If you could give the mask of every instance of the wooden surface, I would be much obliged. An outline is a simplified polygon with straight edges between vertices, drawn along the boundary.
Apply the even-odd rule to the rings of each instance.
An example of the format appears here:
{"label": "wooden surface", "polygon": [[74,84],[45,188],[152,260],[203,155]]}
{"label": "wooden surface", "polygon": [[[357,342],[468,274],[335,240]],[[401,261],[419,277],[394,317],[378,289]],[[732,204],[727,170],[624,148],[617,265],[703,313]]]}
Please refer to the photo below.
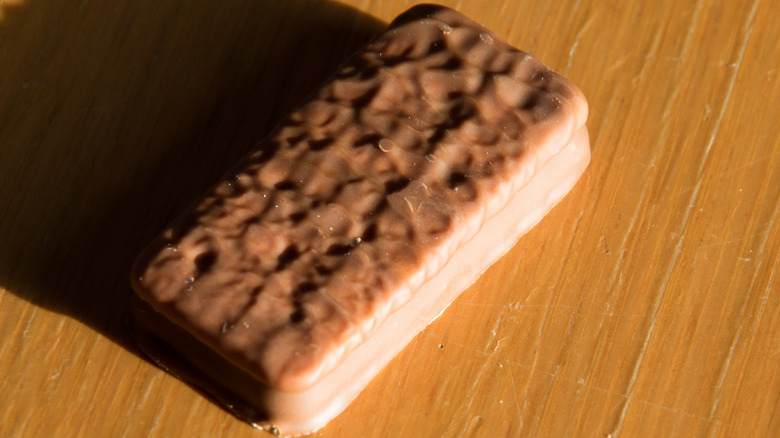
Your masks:
{"label": "wooden surface", "polygon": [[[593,162],[571,195],[396,358],[341,416],[319,433],[318,437],[645,436],[778,436],[780,429],[780,48],[780,1],[465,0],[449,3],[577,82],[589,99]],[[66,1],[0,0],[0,436],[265,437],[142,358],[127,334],[129,266],[142,245],[272,127],[346,56],[413,2],[368,0],[336,2],[307,0],[164,0]]]}

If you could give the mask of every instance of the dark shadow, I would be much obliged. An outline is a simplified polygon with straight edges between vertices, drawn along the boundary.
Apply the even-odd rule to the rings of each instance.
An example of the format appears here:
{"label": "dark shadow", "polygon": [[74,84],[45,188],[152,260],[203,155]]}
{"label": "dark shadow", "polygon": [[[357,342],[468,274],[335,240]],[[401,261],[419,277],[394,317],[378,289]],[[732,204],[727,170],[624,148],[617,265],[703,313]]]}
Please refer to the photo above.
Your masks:
{"label": "dark shadow", "polygon": [[197,1],[121,0],[103,4],[28,0],[19,7],[0,5],[0,210],[0,286],[34,304],[77,319],[133,352],[137,351],[126,329],[130,300],[129,271],[136,254],[177,214],[262,138],[291,109],[331,73],[344,58],[380,31],[385,24],[354,9],[332,2],[311,0],[249,0]]}

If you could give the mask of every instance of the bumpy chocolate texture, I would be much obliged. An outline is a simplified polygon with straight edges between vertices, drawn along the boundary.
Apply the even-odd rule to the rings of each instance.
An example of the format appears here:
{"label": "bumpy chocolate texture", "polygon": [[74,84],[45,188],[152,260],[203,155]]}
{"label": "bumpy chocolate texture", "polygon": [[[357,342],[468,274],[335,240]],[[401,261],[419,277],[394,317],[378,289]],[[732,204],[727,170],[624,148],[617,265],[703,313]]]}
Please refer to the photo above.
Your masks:
{"label": "bumpy chocolate texture", "polygon": [[389,28],[343,65],[338,72],[225,177],[168,228],[138,259],[133,276],[133,286],[143,301],[273,390],[295,392],[306,390],[341,363],[343,357],[369,337],[386,316],[404,306],[423,283],[434,277],[462,245],[478,233],[486,219],[496,214],[583,127],[588,109],[581,92],[570,82],[459,13],[442,7],[419,6],[398,17]]}

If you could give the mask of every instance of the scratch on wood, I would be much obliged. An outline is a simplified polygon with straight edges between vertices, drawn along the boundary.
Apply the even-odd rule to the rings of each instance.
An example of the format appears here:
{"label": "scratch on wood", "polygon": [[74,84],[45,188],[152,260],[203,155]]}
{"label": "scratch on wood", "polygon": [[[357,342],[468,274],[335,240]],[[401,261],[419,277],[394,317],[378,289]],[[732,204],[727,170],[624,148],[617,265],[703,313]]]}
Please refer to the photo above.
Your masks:
{"label": "scratch on wood", "polygon": [[604,251],[605,255],[611,255],[611,251],[610,251],[605,238],[603,235],[601,238],[601,242],[603,249],[603,253]]}
{"label": "scratch on wood", "polygon": [[137,402],[138,404],[142,404],[146,402],[153,388],[157,388],[159,384],[158,382],[160,373],[156,373],[146,385],[142,392],[140,397]]}
{"label": "scratch on wood", "polygon": [[582,37],[594,21],[596,16],[598,15],[598,11],[593,14],[579,30],[575,36],[575,40],[570,49],[568,53],[568,60],[566,65],[563,71],[563,75],[567,76],[571,69],[573,61],[574,55],[579,45],[579,43]]}
{"label": "scratch on wood", "polygon": [[[754,20],[758,5],[761,0],[756,0],[750,12],[745,26],[747,29],[741,45],[737,60],[734,64],[734,70],[730,81],[719,113],[709,140],[705,149],[704,156],[699,167],[698,175],[700,178],[703,170],[711,149],[719,132],[724,116],[729,105],[736,81],[752,32],[752,24]],[[701,183],[701,177],[694,193],[694,198]]]}
{"label": "scratch on wood", "polygon": [[[771,153],[759,156],[747,163],[739,165],[740,166],[730,168],[729,170],[722,172],[715,176],[710,178],[710,181],[716,181],[725,178],[738,172],[740,172],[759,164],[766,164],[770,160],[780,155],[780,151],[775,151]],[[695,189],[695,186],[690,186],[680,190],[680,196]]]}
{"label": "scratch on wood", "polygon": [[554,383],[560,369],[560,365],[556,365],[556,367],[548,384],[543,397],[542,398],[541,403],[539,403],[539,408],[537,412],[532,430],[530,436],[537,436],[537,432],[540,419],[545,408]]}
{"label": "scratch on wood", "polygon": [[[717,410],[720,401],[721,393],[721,389],[731,363],[735,349],[741,334],[741,327],[739,327],[730,345],[728,354],[722,366],[716,387],[716,393],[712,408],[711,409],[709,418],[713,419]],[[742,309],[744,312],[744,303]]]}
{"label": "scratch on wood", "polygon": [[521,414],[521,409],[519,399],[517,393],[516,382],[515,384],[514,375],[510,369],[508,373],[509,374],[513,397],[515,402],[515,409],[516,415],[515,420],[517,423],[517,432],[521,431],[523,428],[523,418]]}
{"label": "scratch on wood", "polygon": [[570,319],[569,325],[568,325],[566,333],[564,337],[564,342],[567,342],[573,330],[576,321],[582,310],[582,305],[584,300],[585,299],[581,297],[579,301],[575,311],[571,314]]}
{"label": "scratch on wood", "polygon": [[491,336],[486,345],[484,353],[486,354],[490,354],[496,350],[498,345],[497,343],[491,350],[491,344],[492,346],[497,337],[498,332],[504,317],[505,309],[499,314],[493,329],[491,332]]}
{"label": "scratch on wood", "polygon": [[[449,340],[446,342],[446,346],[452,346],[460,348],[468,351],[478,355],[487,357],[491,355],[491,353],[481,351],[476,348],[472,346],[466,345]],[[427,337],[434,339],[438,343],[442,336],[432,332],[427,331],[423,333],[425,333]],[[444,343],[440,345],[445,345]]]}
{"label": "scratch on wood", "polygon": [[612,112],[618,105],[614,104],[622,84],[622,76],[619,76],[615,85],[612,89],[612,94],[608,100],[608,103],[604,106],[609,109],[603,114],[603,118],[592,144],[591,148],[591,152],[594,157],[597,156],[596,152],[600,143],[601,137],[609,123]]}
{"label": "scratch on wood", "polygon": [[633,55],[630,53],[626,53],[626,54],[611,64],[605,71],[606,74],[610,74],[617,69],[621,67],[625,64],[625,62]]}
{"label": "scratch on wood", "polygon": [[[64,339],[68,340],[68,337],[60,335],[61,332],[64,325],[65,319],[60,319],[56,327],[51,332],[55,340],[53,345],[49,346],[43,360],[45,362],[49,360],[50,355],[59,350],[59,343]],[[2,357],[1,353],[0,357]]]}
{"label": "scratch on wood", "polygon": [[[742,329],[741,323],[731,342],[728,354],[722,366],[716,386],[716,390],[709,418],[714,420],[718,411],[723,384],[730,368],[733,355],[739,341]],[[769,281],[763,295],[760,307],[755,318],[754,318],[750,333],[755,333],[762,318],[768,298],[772,289],[778,264],[776,259],[771,272]],[[763,262],[762,256],[768,240],[768,231],[773,228],[775,219],[780,213],[780,204],[777,204],[774,210],[763,240],[760,245],[757,255],[758,262],[755,271],[756,273],[761,269]],[[753,294],[747,293],[739,313],[738,321],[742,321]],[[755,289],[755,285],[758,275],[754,275],[749,286],[748,290],[751,291]],[[716,421],[714,430],[712,435],[715,435],[721,423]],[[752,349],[752,345],[748,348]]]}
{"label": "scratch on wood", "polygon": [[482,417],[478,415],[473,417],[472,417],[470,421],[467,423],[466,428],[463,433],[469,433],[473,434],[474,431],[478,428],[482,421]]}
{"label": "scratch on wood", "polygon": [[[747,30],[743,39],[734,71],[731,78],[712,134],[703,154],[697,174],[697,184],[691,197],[691,201],[687,207],[680,226],[680,235],[662,283],[652,307],[652,318],[627,387],[626,398],[614,428],[613,435],[618,435],[622,429],[631,402],[631,398],[639,372],[643,364],[643,360],[653,335],[658,311],[665,295],[670,278],[680,254],[685,240],[685,234],[681,232],[686,228],[692,210],[702,185],[702,175],[720,126],[729,104],[736,81],[752,31],[752,25],[756,12],[758,4],[760,0],[756,0],[748,16],[746,23]],[[697,10],[686,37],[684,55],[688,51],[693,31],[697,24],[702,2],[697,5]]]}
{"label": "scratch on wood", "polygon": [[38,307],[34,307],[31,312],[27,319],[27,323],[24,328],[21,332],[22,344],[25,344],[24,340],[28,335],[34,319],[38,309]]}
{"label": "scratch on wood", "polygon": [[[533,360],[531,366],[531,371],[530,375],[532,379],[535,373],[539,356],[538,352],[541,344],[544,331],[551,314],[551,309],[558,306],[553,305],[548,301],[546,308],[544,317],[540,325],[533,353]],[[552,378],[548,386],[543,399],[537,412],[536,419],[530,435],[535,435],[538,424],[545,407],[550,392],[561,365],[557,364],[555,371],[551,374]],[[528,390],[526,389],[521,416],[524,414],[528,399]],[[560,278],[566,266],[565,262],[558,271],[556,283]],[[574,244],[574,239],[571,239],[567,249],[567,254],[570,252]],[[575,232],[579,224],[579,218],[575,225]],[[568,331],[565,339],[568,339],[569,332]],[[565,260],[570,259],[566,256]]]}
{"label": "scratch on wood", "polygon": [[569,15],[569,21],[571,21],[574,15],[575,15],[579,8],[581,3],[581,0],[576,0],[574,4],[571,7]]}
{"label": "scratch on wood", "polygon": [[[617,436],[622,429],[629,406],[635,383],[645,354],[654,330],[655,318],[653,318],[647,333],[627,386],[626,396],[615,425],[612,434]],[[643,191],[627,232],[621,244],[621,256],[613,272],[610,288],[612,288],[625,256],[625,245],[637,218],[647,191]],[[681,60],[686,58],[691,46],[692,37],[699,22],[703,2],[700,0],[696,6],[683,47]],[[653,305],[652,313],[656,313],[664,295],[664,291],[672,269],[680,252],[676,250],[665,279]],[[674,89],[664,114],[664,118],[668,117],[672,107],[676,103],[680,88],[679,84]],[[668,124],[664,124],[660,142],[663,142],[668,134]],[[687,220],[687,216],[690,212],[689,208],[683,221],[683,228]],[[678,243],[678,250],[681,244],[682,238]],[[599,328],[601,330],[602,321]]]}
{"label": "scratch on wood", "polygon": [[[692,413],[687,411],[675,408],[662,404],[652,402],[648,400],[632,397],[632,402],[645,406],[656,409],[704,422],[710,422],[710,418]],[[609,395],[619,395],[626,399],[628,395],[624,393],[619,393],[600,386],[594,385],[589,383],[580,377],[575,380],[561,378],[558,380],[566,381],[572,384],[575,384],[587,389],[591,389]],[[728,427],[732,427],[735,425],[728,423],[721,423]],[[612,431],[611,436],[617,436],[618,432]]]}
{"label": "scratch on wood", "polygon": [[160,425],[160,420],[165,409],[165,403],[157,411],[155,415],[152,420],[151,426],[146,436],[155,436],[158,429]]}
{"label": "scratch on wood", "polygon": [[[761,231],[756,231],[749,234],[749,235],[734,239],[713,243],[698,246],[697,250],[715,247],[728,246],[736,243],[740,243],[745,241],[760,234],[764,234],[764,240],[769,233],[770,229],[768,226],[765,230]],[[720,236],[712,236],[716,238]]]}
{"label": "scratch on wood", "polygon": [[30,420],[36,417],[32,415],[21,415],[22,418],[15,421],[19,421],[22,423],[14,425],[14,431],[20,434],[17,436],[31,436],[34,434],[26,432],[27,426]]}
{"label": "scratch on wood", "polygon": [[468,301],[457,301],[453,302],[453,306],[463,306],[486,307],[490,307],[494,308],[499,307],[503,307],[503,305],[495,303],[480,302]]}
{"label": "scratch on wood", "polygon": [[[698,25],[700,14],[702,10],[703,2],[699,1],[696,6],[694,14],[685,37],[685,41],[680,59],[681,62],[687,57],[693,37],[695,29]],[[678,82],[673,91],[672,96],[669,100],[669,103],[663,113],[663,118],[667,119],[669,116],[674,103],[679,92],[683,88],[681,82]]]}
{"label": "scratch on wood", "polygon": [[[484,361],[482,366],[480,369],[478,374],[474,380],[472,385],[466,393],[470,394],[469,399],[466,405],[465,414],[468,414],[470,411],[477,393],[476,388],[484,372],[487,365],[487,361]],[[464,425],[464,427],[458,437],[462,437],[470,431],[472,431],[476,425],[472,425],[474,419]],[[474,418],[479,418],[478,416]]]}

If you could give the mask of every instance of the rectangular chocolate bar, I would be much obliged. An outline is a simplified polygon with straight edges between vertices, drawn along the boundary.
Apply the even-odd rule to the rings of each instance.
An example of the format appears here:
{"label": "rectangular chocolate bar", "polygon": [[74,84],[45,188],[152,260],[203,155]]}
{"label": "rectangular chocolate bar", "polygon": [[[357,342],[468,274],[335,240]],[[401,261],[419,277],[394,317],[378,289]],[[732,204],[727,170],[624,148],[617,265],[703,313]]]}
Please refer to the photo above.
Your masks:
{"label": "rectangular chocolate bar", "polygon": [[392,22],[388,29],[347,61],[339,71],[206,194],[179,217],[138,257],[131,280],[139,298],[135,306],[136,338],[143,349],[160,364],[209,393],[240,416],[258,425],[272,425],[288,436],[318,429],[344,409],[383,367],[567,193],[588,164],[587,105],[582,93],[570,82],[459,13],[443,7],[425,5],[412,8]]}

